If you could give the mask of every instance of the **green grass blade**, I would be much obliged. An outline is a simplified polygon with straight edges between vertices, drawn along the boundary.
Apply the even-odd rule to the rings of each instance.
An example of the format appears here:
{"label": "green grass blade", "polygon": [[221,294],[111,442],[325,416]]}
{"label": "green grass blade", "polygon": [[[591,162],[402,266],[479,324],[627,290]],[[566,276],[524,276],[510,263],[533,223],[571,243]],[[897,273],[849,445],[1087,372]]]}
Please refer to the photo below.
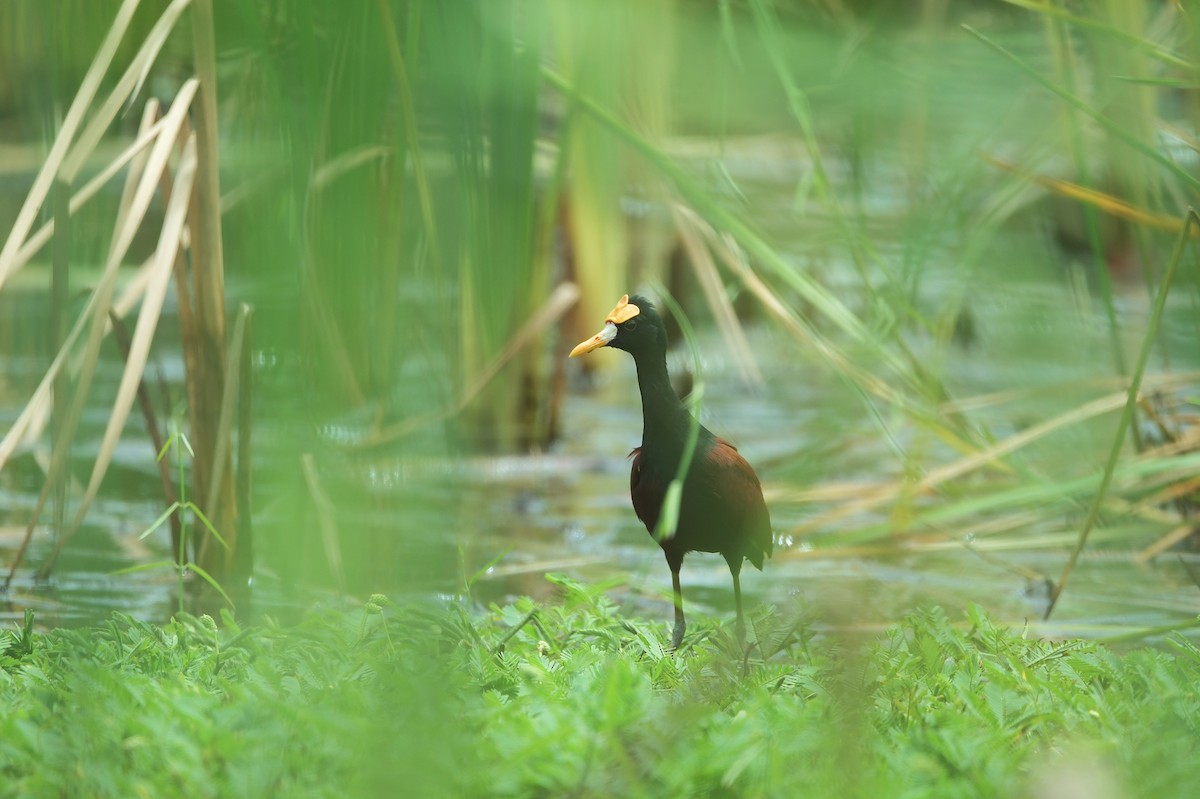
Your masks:
{"label": "green grass blade", "polygon": [[195,515],[220,544],[228,550],[229,546],[222,537],[199,507],[189,501],[185,506],[195,514]]}
{"label": "green grass blade", "polygon": [[1161,283],[1131,378],[1127,401],[1122,413],[1101,481],[1073,550],[1063,571],[1052,591],[1044,619],[1049,619],[1097,520],[1124,445],[1126,434],[1132,422],[1138,398],[1140,385],[1164,310],[1168,294],[1192,226],[1200,220],[1195,209],[1189,208],[1184,226],[1181,230]]}
{"label": "green grass blade", "polygon": [[1196,70],[1196,65],[1184,58],[1161,47],[1154,42],[1127,31],[1091,18],[1074,14],[1053,4],[1031,0],[1003,0],[1003,2],[1061,20],[1075,26],[1099,32],[1112,37],[1148,53],[1165,64],[1192,73]]}
{"label": "green grass blade", "polygon": [[180,504],[177,500],[170,505],[153,523],[138,536],[138,540],[143,540],[161,526],[170,516],[173,513],[180,508]]}
{"label": "green grass blade", "polygon": [[206,570],[195,564],[189,564],[188,568],[199,576],[204,580],[225,599],[228,604],[232,606],[235,604],[225,591],[219,584]]}
{"label": "green grass blade", "polygon": [[1109,119],[1103,114],[1070,92],[1049,80],[1023,59],[1003,46],[968,25],[963,25],[966,31],[1005,57],[1040,85],[1092,119],[1110,134],[1138,152],[1155,162],[1184,182],[1194,190],[1200,190],[1200,179],[1178,165],[1152,145],[1142,141],[1127,130]]}
{"label": "green grass blade", "polygon": [[147,563],[134,565],[109,572],[110,576],[122,575],[127,574],[163,568],[175,568],[176,564],[170,560],[164,560]]}

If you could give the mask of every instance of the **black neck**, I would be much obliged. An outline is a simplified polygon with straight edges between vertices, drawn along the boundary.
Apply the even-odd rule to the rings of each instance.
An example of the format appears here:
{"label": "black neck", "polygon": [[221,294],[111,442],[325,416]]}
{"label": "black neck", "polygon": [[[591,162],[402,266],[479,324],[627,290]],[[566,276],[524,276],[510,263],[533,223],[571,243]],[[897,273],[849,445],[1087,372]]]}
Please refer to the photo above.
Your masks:
{"label": "black neck", "polygon": [[664,353],[645,353],[635,359],[642,402],[644,427],[643,432],[643,446],[648,445],[650,437],[658,446],[669,445],[682,447],[687,438],[692,420],[690,415],[676,394],[669,380]]}

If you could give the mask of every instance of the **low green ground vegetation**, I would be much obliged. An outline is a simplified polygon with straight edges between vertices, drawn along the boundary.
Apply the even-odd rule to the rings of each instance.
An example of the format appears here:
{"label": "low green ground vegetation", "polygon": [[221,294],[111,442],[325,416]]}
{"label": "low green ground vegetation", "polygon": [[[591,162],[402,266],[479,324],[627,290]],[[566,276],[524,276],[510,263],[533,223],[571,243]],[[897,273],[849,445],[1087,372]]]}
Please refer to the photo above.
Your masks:
{"label": "low green ground vegetation", "polygon": [[0,797],[79,796],[946,796],[1191,796],[1200,774],[1200,649],[1183,637],[1120,652],[1086,640],[1046,641],[994,622],[972,605],[954,622],[939,608],[918,612],[882,634],[843,636],[820,628],[803,610],[757,609],[748,655],[724,627],[698,618],[681,652],[665,652],[666,625],[623,617],[601,587],[555,577],[561,601],[474,608],[468,603],[402,606],[377,595],[359,608],[313,609],[299,623],[249,625],[181,614],[166,624],[146,623],[118,614],[98,627],[37,632],[31,621],[0,636]]}

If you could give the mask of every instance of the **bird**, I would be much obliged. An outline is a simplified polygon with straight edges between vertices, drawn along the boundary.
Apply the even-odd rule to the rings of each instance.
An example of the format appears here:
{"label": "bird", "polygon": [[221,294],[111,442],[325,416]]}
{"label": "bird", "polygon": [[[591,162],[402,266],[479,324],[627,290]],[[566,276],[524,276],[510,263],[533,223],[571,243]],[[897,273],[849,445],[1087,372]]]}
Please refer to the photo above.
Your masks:
{"label": "bird", "polygon": [[739,576],[745,559],[761,570],[774,549],[769,513],[756,472],[731,443],[713,434],[693,417],[670,385],[666,361],[668,344],[665,326],[653,304],[643,297],[624,295],[606,318],[601,332],[575,346],[568,357],[577,357],[606,346],[626,351],[634,358],[643,412],[642,443],[631,452],[630,494],[634,511],[653,538],[672,481],[677,477],[693,429],[696,435],[694,450],[683,481],[675,530],[666,530],[659,542],[671,572],[675,615],[671,649],[678,650],[686,630],[680,575],[684,555],[690,552],[720,553],[726,560],[732,576],[736,613],[736,632],[740,643],[746,641]]}

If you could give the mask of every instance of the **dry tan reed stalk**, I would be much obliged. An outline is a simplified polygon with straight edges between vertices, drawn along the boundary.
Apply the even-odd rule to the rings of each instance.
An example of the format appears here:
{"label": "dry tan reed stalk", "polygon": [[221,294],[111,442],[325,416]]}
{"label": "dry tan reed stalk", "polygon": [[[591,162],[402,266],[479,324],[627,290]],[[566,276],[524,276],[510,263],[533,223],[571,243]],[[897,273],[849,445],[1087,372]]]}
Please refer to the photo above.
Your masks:
{"label": "dry tan reed stalk", "polygon": [[[208,386],[223,386],[224,303],[220,245],[219,189],[216,177],[215,68],[211,0],[173,0],[162,13],[105,100],[97,105],[93,101],[138,5],[138,0],[125,0],[90,66],[0,254],[0,286],[55,235],[53,223],[29,235],[34,220],[56,175],[63,190],[57,201],[59,227],[124,167],[129,166],[103,271],[83,313],[61,345],[47,373],[14,426],[0,441],[0,469],[47,405],[51,385],[68,364],[78,364],[78,381],[57,433],[47,470],[47,487],[63,471],[70,440],[75,434],[96,366],[101,341],[112,326],[110,314],[126,315],[139,300],[141,308],[116,398],[90,478],[70,524],[66,526],[42,572],[46,574],[95,499],[139,388],[172,273],[190,237],[186,224],[190,218],[196,234],[198,341],[209,353],[193,360],[202,369],[189,372],[189,380]],[[182,84],[167,114],[161,118],[156,101],[146,103],[137,139],[73,196],[66,193],[123,106],[141,88],[159,52],[189,4],[196,10],[193,26],[200,83],[193,79]],[[168,201],[157,250],[114,304],[117,273],[160,182]],[[44,489],[12,568],[17,569],[45,501]],[[177,145],[180,149],[176,185],[172,188],[167,165]],[[195,138],[183,135],[189,110],[195,113],[199,128]],[[203,209],[188,216],[194,204]],[[86,329],[82,349],[77,344]]]}
{"label": "dry tan reed stalk", "polygon": [[139,0],[125,0],[118,11],[116,17],[86,74],[45,160],[0,252],[0,289],[19,265],[16,257],[25,241],[69,150],[72,139],[92,101],[137,7]]}
{"label": "dry tan reed stalk", "polygon": [[750,267],[740,253],[740,249],[731,236],[718,236],[715,231],[707,229],[711,245],[721,260],[763,304],[764,308],[798,338],[805,348],[815,352],[825,358],[837,371],[846,375],[864,390],[898,406],[906,405],[904,398],[884,381],[860,369],[836,347],[780,301],[766,284]]}
{"label": "dry tan reed stalk", "polygon": [[[1018,389],[1010,389],[971,396],[942,403],[939,407],[941,413],[960,413],[1005,405],[1024,400],[1048,396],[1057,396],[1067,389],[1082,389],[1089,388],[1104,389],[1119,388],[1127,385],[1128,379],[1124,376],[1115,374],[1061,383],[1055,383]],[[1156,390],[1167,390],[1181,387],[1200,381],[1200,371],[1151,373],[1144,380],[1144,395]]]}
{"label": "dry tan reed stalk", "polygon": [[191,0],[174,0],[162,14],[142,41],[141,46],[107,98],[98,108],[90,108],[91,116],[64,161],[60,173],[68,183],[72,183],[107,131],[123,105],[130,99],[150,69],[182,13]]}
{"label": "dry tan reed stalk", "polygon": [[1197,524],[1189,522],[1178,526],[1156,541],[1139,552],[1134,559],[1136,563],[1146,563],[1160,555],[1175,545],[1185,540],[1197,531]]}
{"label": "dry tan reed stalk", "polygon": [[[217,109],[218,93],[212,0],[194,0],[192,21],[193,49],[200,87],[194,111],[197,157],[195,192],[188,219],[192,256],[192,296],[195,336],[184,345],[196,349],[195,372],[188,370],[187,381],[189,419],[193,434],[195,495],[203,499],[198,505],[217,531],[234,531],[237,511],[227,444],[219,438],[219,422],[226,383],[226,327],[223,254],[221,225]],[[228,551],[209,546],[206,558],[197,558],[198,565],[219,582],[225,574],[229,559]],[[223,449],[225,462],[214,467],[217,449]],[[208,481],[213,473],[223,476],[219,483],[212,485]],[[201,547],[208,541],[207,532],[201,534]]]}
{"label": "dry tan reed stalk", "polygon": [[[135,173],[134,165],[161,132],[163,122],[159,121],[142,129],[135,141],[124,150],[81,188],[72,195],[69,208],[72,215],[96,195],[103,186],[129,164],[131,175]],[[24,242],[15,257],[14,270],[21,268],[51,240],[55,229],[55,223],[52,219],[36,231]],[[153,106],[158,107],[155,100]]]}
{"label": "dry tan reed stalk", "polygon": [[1122,391],[1094,400],[1003,440],[988,448],[946,465],[929,471],[914,485],[897,481],[870,492],[857,500],[814,517],[790,531],[792,535],[801,535],[850,516],[869,511],[897,498],[906,490],[926,493],[948,481],[983,467],[997,463],[999,459],[1055,431],[1097,416],[1119,410],[1128,396]]}
{"label": "dry tan reed stalk", "polygon": [[[101,278],[77,327],[87,327],[88,335],[81,358],[77,383],[71,405],[63,422],[61,438],[55,443],[46,482],[28,524],[23,542],[12,564],[6,581],[7,585],[22,562],[27,546],[44,506],[50,486],[54,484],[65,465],[69,445],[78,426],[97,363],[100,344],[109,327],[108,315],[120,265],[148,209],[160,173],[166,168],[174,137],[179,131],[196,88],[195,81],[190,81],[182,87],[164,121],[163,133],[155,143],[148,158],[148,164],[133,194],[129,212],[122,224],[115,229]],[[40,574],[48,573],[69,534],[61,537],[49,562],[42,567]],[[67,358],[65,345],[54,361],[61,368],[59,358]],[[38,389],[49,391],[50,380],[46,378]],[[79,522],[73,522],[67,529],[76,529]],[[81,520],[83,515],[76,513],[76,519]]]}
{"label": "dry tan reed stalk", "polygon": [[[130,351],[113,406],[87,486],[71,521],[58,538],[52,555],[39,571],[42,575],[52,569],[62,549],[81,524],[97,494],[122,433],[145,370],[151,343],[162,311],[191,198],[190,188],[196,172],[195,144],[190,140],[178,167],[175,180],[176,188],[169,201],[151,269],[151,278],[146,288],[130,346]],[[140,225],[149,200],[142,202],[147,185],[152,193],[158,181],[154,155],[162,150],[169,152],[172,142],[165,138],[157,143],[132,206],[132,214],[126,222],[126,230],[136,230]],[[177,128],[182,118],[182,113],[175,117]],[[164,154],[162,168],[166,167]]]}
{"label": "dry tan reed stalk", "polygon": [[757,387],[762,385],[764,381],[755,356],[729,299],[724,290],[712,255],[701,239],[705,224],[693,210],[674,202],[671,206],[672,217],[695,273],[723,336],[723,340],[733,352],[733,360],[741,372],[744,383]]}

